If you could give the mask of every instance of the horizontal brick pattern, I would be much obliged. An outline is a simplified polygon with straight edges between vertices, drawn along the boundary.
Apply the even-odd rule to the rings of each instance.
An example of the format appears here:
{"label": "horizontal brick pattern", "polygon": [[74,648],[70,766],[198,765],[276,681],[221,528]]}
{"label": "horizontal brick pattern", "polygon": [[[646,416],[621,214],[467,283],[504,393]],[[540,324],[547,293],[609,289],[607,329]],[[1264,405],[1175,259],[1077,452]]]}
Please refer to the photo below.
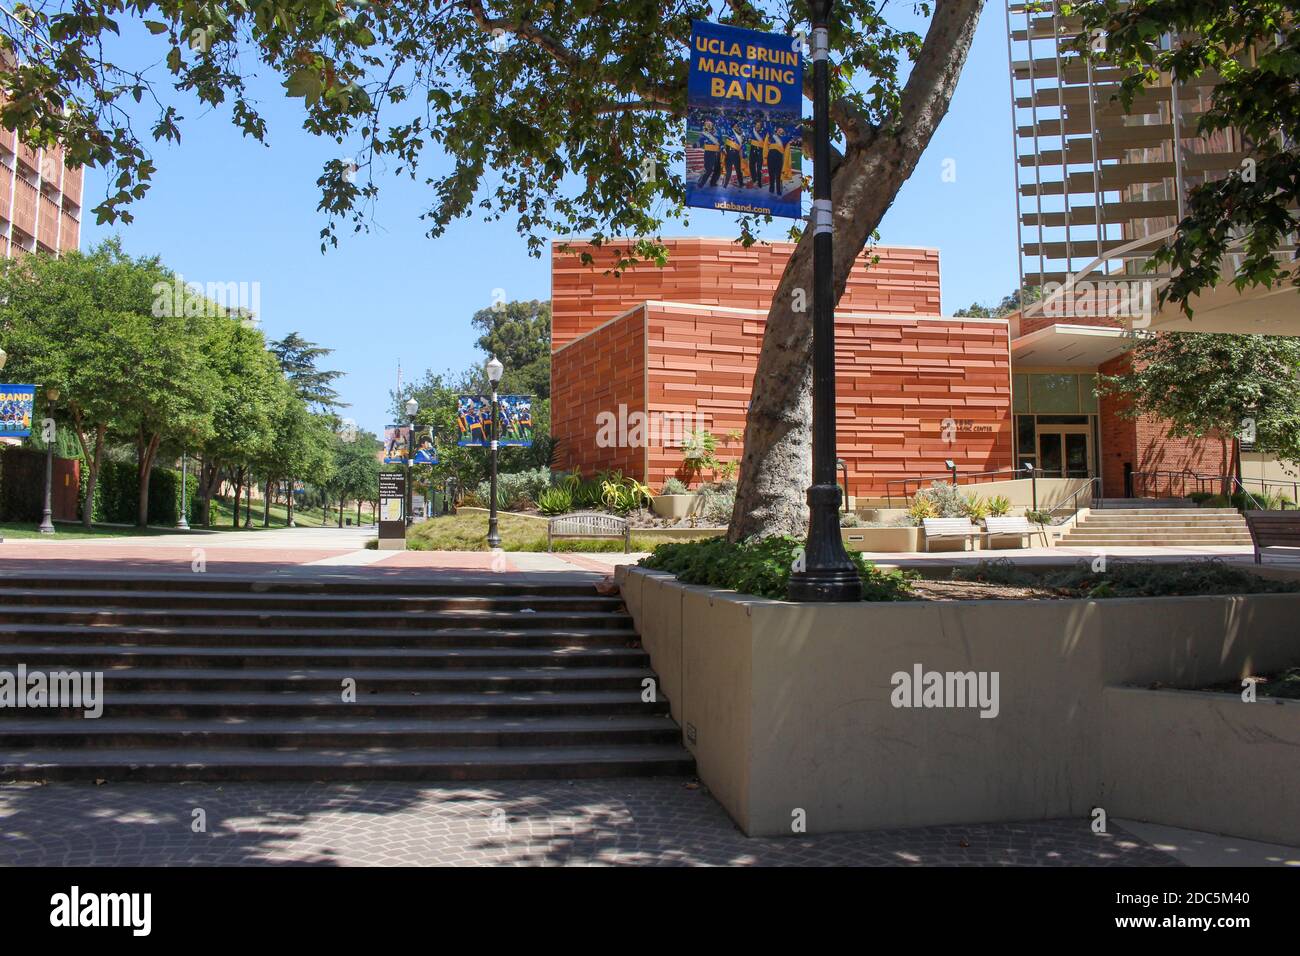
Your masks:
{"label": "horizontal brick pattern", "polygon": [[627,413],[645,410],[645,311],[642,307],[552,354],[551,433],[558,439],[557,466],[562,470],[579,469],[588,475],[601,470],[620,470],[626,475],[643,478],[645,469],[645,449],[622,446],[600,447],[597,441],[599,413],[607,411],[619,415],[619,404],[627,405]]}
{"label": "horizontal brick pattern", "polygon": [[[644,262],[616,276],[610,272],[627,243],[596,249],[579,240],[571,240],[567,252],[559,240],[552,246],[552,349],[556,349],[632,307],[646,301],[654,300],[766,310],[795,244],[786,242],[744,248],[728,239],[682,238],[663,240],[669,251],[668,264],[663,268]],[[850,275],[838,308],[846,312],[938,315],[940,311],[939,262],[937,250],[880,247],[872,251],[877,263],[864,253]],[[586,251],[597,257],[591,265],[584,265],[579,256]]]}
{"label": "horizontal brick pattern", "polygon": [[[1124,464],[1130,464],[1133,472],[1174,471],[1188,470],[1200,474],[1223,475],[1232,473],[1234,466],[1232,443],[1216,434],[1202,438],[1169,437],[1167,421],[1148,416],[1131,419],[1121,415],[1129,403],[1121,396],[1102,395],[1099,404],[1102,456],[1103,493],[1109,497],[1125,496]],[[1130,367],[1130,356],[1121,356],[1099,366],[1100,374],[1121,375]],[[1167,487],[1162,480],[1160,488]]]}
{"label": "horizontal brick pattern", "polygon": [[[615,466],[644,479],[656,490],[672,475],[682,476],[681,429],[673,427],[684,419],[709,430],[720,439],[718,458],[739,461],[743,443],[726,439],[728,432],[743,431],[762,339],[764,314],[707,307],[651,303],[557,352],[553,367],[553,431],[561,440],[561,459],[588,472]],[[1010,467],[1012,454],[1008,328],[1000,323],[841,314],[837,315],[837,450],[848,466],[850,495],[883,495],[888,480],[923,473],[945,473],[944,459],[952,458],[964,472]],[[649,433],[643,467],[634,448],[620,453],[594,447],[596,413],[616,410],[620,401],[639,407],[600,377],[609,368],[628,383],[642,381],[640,367],[627,367],[618,356],[635,358],[637,350],[619,343],[636,342],[635,328],[645,328],[647,365],[645,410],[656,427]],[[951,419],[951,442],[944,428]]]}

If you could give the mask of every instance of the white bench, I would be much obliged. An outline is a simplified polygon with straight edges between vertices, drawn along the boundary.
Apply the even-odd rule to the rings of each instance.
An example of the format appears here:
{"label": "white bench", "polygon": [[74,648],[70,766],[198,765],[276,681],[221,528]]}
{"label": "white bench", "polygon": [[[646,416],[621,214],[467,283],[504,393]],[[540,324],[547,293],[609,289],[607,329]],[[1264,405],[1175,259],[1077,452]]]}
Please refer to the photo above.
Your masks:
{"label": "white bench", "polygon": [[623,538],[625,554],[630,552],[630,523],[626,520],[602,513],[588,512],[565,515],[553,518],[548,521],[548,552],[552,551],[553,541],[558,538],[596,539]]}
{"label": "white bench", "polygon": [[1024,546],[1024,538],[1036,535],[1042,535],[1044,547],[1050,546],[1048,540],[1046,530],[1040,525],[1036,528],[1031,525],[1025,516],[1007,516],[1005,517],[990,517],[985,519],[985,537],[990,548],[992,536],[997,535],[1020,535]]}
{"label": "white bench", "polygon": [[977,540],[981,532],[966,518],[923,518],[923,526],[926,542],[926,552],[930,550],[930,542],[932,538],[963,538],[966,543],[963,549],[969,549],[971,540]]}

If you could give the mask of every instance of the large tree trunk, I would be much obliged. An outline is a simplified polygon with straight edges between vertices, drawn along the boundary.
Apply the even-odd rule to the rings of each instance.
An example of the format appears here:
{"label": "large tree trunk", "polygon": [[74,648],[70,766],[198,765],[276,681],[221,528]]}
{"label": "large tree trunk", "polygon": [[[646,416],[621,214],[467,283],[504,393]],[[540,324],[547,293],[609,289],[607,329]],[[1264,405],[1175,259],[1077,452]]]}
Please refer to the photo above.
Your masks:
{"label": "large tree trunk", "polygon": [[83,457],[87,464],[87,478],[86,489],[82,504],[81,520],[84,528],[90,530],[93,525],[93,511],[98,479],[102,463],[102,456],[107,426],[103,422],[95,426],[95,438],[93,449],[85,436],[83,419],[80,411],[74,407],[72,413],[75,434],[81,447]]}
{"label": "large tree trunk", "polygon": [[143,435],[137,446],[138,454],[138,503],[137,526],[142,528],[147,527],[149,514],[149,491],[150,477],[160,443],[161,434],[154,434],[145,439]]}
{"label": "large tree trunk", "polygon": [[239,526],[240,503],[243,485],[244,475],[244,469],[241,467],[235,471],[232,528],[237,530]]}
{"label": "large tree trunk", "polygon": [[264,508],[262,525],[265,528],[269,527],[270,523],[271,492],[273,483],[271,479],[267,478],[265,482],[264,491]]}
{"label": "large tree trunk", "polygon": [[[751,396],[736,499],[727,539],[733,541],[786,534],[802,537],[806,532],[808,512],[806,493],[812,478],[811,444],[813,232],[807,227],[783,273],[769,311]],[[950,103],[983,6],[983,0],[938,0],[927,35],[902,95],[895,124],[874,127],[836,102],[832,111],[842,129],[848,124],[845,155],[832,172],[834,297],[838,303],[854,263],[916,165]],[[806,308],[794,312],[795,290],[799,289]]]}

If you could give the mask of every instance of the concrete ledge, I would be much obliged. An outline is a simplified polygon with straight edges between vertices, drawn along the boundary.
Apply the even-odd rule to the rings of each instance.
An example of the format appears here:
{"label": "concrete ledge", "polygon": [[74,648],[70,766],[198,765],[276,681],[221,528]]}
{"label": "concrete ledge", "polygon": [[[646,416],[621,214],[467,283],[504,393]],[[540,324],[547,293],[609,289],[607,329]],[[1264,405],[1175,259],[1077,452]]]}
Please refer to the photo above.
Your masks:
{"label": "concrete ledge", "polygon": [[[1104,600],[927,602],[800,605],[681,584],[668,575],[631,566],[619,572],[625,598],[704,781],[748,835],[786,835],[801,814],[809,833],[1081,816],[1097,805],[1116,815],[1179,823],[1159,802],[1144,810],[1147,790],[1124,783],[1130,771],[1105,749],[1118,732],[1155,750],[1168,735],[1144,717],[1108,725],[1108,686],[1155,681],[1209,684],[1295,662],[1294,621],[1300,614],[1300,594]],[[895,708],[893,674],[912,673],[917,664],[925,671],[998,674],[998,715],[986,718],[972,707]],[[1264,814],[1248,827],[1238,826],[1233,803],[1219,818],[1206,811],[1189,812],[1182,825],[1279,842],[1296,842],[1292,824]],[[1259,748],[1247,774],[1265,786],[1285,751]],[[1198,763],[1240,767],[1236,752],[1218,746],[1221,736],[1206,738]],[[1149,786],[1175,802],[1186,795],[1188,780],[1155,773]],[[1292,736],[1300,735],[1300,708],[1276,708]],[[1105,801],[1122,784],[1130,796],[1112,810]]]}
{"label": "concrete ledge", "polygon": [[1112,687],[1104,689],[1103,807],[1112,815],[1300,847],[1300,701],[1262,698],[1253,703],[1242,702],[1238,694]]}

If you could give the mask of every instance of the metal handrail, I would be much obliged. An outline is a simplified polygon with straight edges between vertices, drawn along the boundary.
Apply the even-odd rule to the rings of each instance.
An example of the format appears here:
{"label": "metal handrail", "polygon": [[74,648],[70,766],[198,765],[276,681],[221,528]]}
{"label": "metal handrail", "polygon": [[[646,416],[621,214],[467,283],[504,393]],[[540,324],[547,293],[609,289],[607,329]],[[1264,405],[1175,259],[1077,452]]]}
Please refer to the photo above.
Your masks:
{"label": "metal handrail", "polygon": [[[1153,497],[1160,498],[1160,479],[1167,479],[1167,497],[1186,497],[1188,481],[1194,484],[1194,492],[1204,492],[1217,486],[1213,494],[1223,494],[1225,485],[1230,496],[1234,487],[1239,490],[1258,508],[1260,503],[1245,486],[1245,482],[1258,483],[1266,495],[1270,486],[1285,488],[1291,487],[1293,494],[1292,507],[1300,507],[1300,479],[1293,481],[1257,478],[1238,479],[1235,475],[1224,475],[1194,472],[1190,468],[1181,471],[1159,470],[1133,473],[1135,497],[1143,497],[1136,482],[1141,481],[1141,491],[1148,491],[1146,483],[1148,478],[1154,479]],[[1179,482],[1179,494],[1174,491],[1174,480]],[[1283,499],[1282,510],[1286,510],[1287,504]]]}
{"label": "metal handrail", "polygon": [[[896,494],[890,490],[891,485],[903,484],[903,490],[899,495],[905,503],[911,496],[907,486],[914,482],[918,483],[917,490],[925,483],[937,481],[953,483],[954,476],[951,471],[940,475],[920,475],[888,480],[885,484],[886,490],[887,507],[892,507],[892,499]],[[1043,469],[1034,469],[1032,474],[1024,469],[1011,468],[990,471],[957,473],[958,485],[962,483],[960,479],[996,476],[1008,476],[1012,478],[1047,477]],[[978,484],[978,481],[971,481],[970,484]],[[998,479],[989,477],[990,482]]]}
{"label": "metal handrail", "polygon": [[1089,509],[1098,507],[1097,503],[1100,499],[1100,478],[1095,476],[1087,478],[1087,484],[1072,494],[1064,504],[1055,506],[1047,512],[1052,519],[1051,523],[1054,527],[1058,523],[1055,519],[1056,512],[1073,505],[1073,509],[1070,515],[1062,519],[1059,523],[1063,524],[1071,518],[1077,519],[1078,512],[1080,508],[1078,501],[1079,497],[1086,492],[1090,493],[1089,504]]}

